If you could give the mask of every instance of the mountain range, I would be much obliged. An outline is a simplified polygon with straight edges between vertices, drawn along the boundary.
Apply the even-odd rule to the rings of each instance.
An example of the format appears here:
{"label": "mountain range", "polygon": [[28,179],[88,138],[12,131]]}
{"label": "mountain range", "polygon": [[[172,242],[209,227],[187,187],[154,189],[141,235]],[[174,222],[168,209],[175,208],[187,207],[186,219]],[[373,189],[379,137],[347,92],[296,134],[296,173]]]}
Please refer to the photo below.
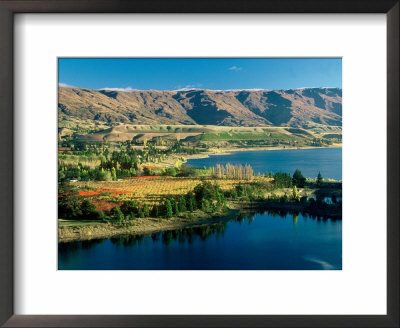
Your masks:
{"label": "mountain range", "polygon": [[59,121],[93,121],[112,126],[120,123],[140,125],[153,125],[157,124],[176,125],[260,126],[273,126],[306,127],[311,124],[320,124],[332,126],[342,126],[342,90],[338,88],[310,88],[279,90],[208,90],[194,89],[169,91],[147,90],[122,91],[110,90],[96,90],[81,88],[60,86],[58,96],[58,107]]}

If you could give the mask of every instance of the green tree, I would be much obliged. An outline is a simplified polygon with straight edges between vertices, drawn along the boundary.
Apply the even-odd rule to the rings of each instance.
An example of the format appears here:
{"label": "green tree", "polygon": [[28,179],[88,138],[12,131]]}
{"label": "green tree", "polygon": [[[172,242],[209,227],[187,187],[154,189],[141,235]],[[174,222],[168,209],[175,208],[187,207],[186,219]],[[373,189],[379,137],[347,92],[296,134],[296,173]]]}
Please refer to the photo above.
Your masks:
{"label": "green tree", "polygon": [[210,202],[206,199],[202,199],[201,202],[201,210],[204,212],[209,212],[210,208]]}
{"label": "green tree", "polygon": [[278,188],[288,188],[292,187],[292,179],[290,175],[290,174],[280,172],[276,172],[278,173],[275,173],[274,178],[275,186]]}
{"label": "green tree", "polygon": [[144,175],[146,176],[150,176],[154,175],[152,170],[150,168],[146,167],[144,167],[143,172]]}
{"label": "green tree", "polygon": [[234,200],[238,197],[237,193],[236,188],[233,188],[233,189],[226,191],[225,194],[227,198],[230,198]]}
{"label": "green tree", "polygon": [[279,201],[281,202],[279,203],[286,203],[288,201],[288,197],[285,193],[284,195],[280,197]]}
{"label": "green tree", "polygon": [[134,176],[136,176],[136,172],[135,168],[131,167],[129,171],[131,177]]}
{"label": "green tree", "polygon": [[185,199],[184,195],[181,195],[179,199],[179,208],[180,212],[184,212],[187,211],[186,203],[186,199]]}
{"label": "green tree", "polygon": [[292,190],[293,194],[293,198],[297,201],[301,200],[300,199],[298,190],[295,184],[293,187],[293,192]]}
{"label": "green tree", "polygon": [[198,170],[194,167],[189,166],[185,165],[182,165],[179,170],[178,176],[189,177],[191,176],[192,177],[198,176]]}
{"label": "green tree", "polygon": [[200,204],[203,199],[212,200],[217,200],[217,196],[218,192],[222,192],[222,191],[217,183],[212,184],[211,182],[207,181],[203,181],[202,184],[197,185],[194,189],[193,192],[194,192],[196,201]]}
{"label": "green tree", "polygon": [[98,219],[98,213],[94,204],[93,204],[87,200],[83,200],[81,204],[81,209],[83,218],[86,219]]}
{"label": "green tree", "polygon": [[79,198],[77,190],[73,190],[70,184],[65,182],[59,184],[58,212],[59,218],[68,219],[68,220],[81,218],[82,215],[81,204],[78,200]]}
{"label": "green tree", "polygon": [[151,210],[151,216],[155,218],[159,217],[160,215],[160,207],[158,205],[154,205]]}
{"label": "green tree", "polygon": [[162,175],[169,176],[176,176],[177,174],[177,169],[174,167],[168,167],[163,170]]}
{"label": "green tree", "polygon": [[174,164],[174,167],[177,169],[179,169],[182,165],[183,164],[182,160],[178,159]]}
{"label": "green tree", "polygon": [[168,218],[171,218],[173,214],[172,210],[172,206],[170,201],[168,198],[165,202],[165,210],[166,214],[164,215]]}
{"label": "green tree", "polygon": [[179,207],[178,203],[175,199],[171,197],[170,199],[169,197],[169,201],[170,201],[173,213],[173,214],[178,215],[179,213]]}
{"label": "green tree", "polygon": [[225,198],[223,193],[219,192],[218,191],[217,198],[217,202],[218,206],[223,206],[226,202]]}
{"label": "green tree", "polygon": [[124,220],[124,215],[120,209],[119,207],[113,207],[110,212],[110,216],[115,220],[120,221]]}
{"label": "green tree", "polygon": [[117,177],[115,167],[112,167],[111,172],[113,182],[114,181],[118,180],[117,179]]}
{"label": "green tree", "polygon": [[296,169],[293,175],[292,179],[293,185],[297,186],[298,187],[303,188],[305,185],[305,178],[302,174],[300,170]]}
{"label": "green tree", "polygon": [[145,217],[149,217],[150,215],[150,208],[148,204],[145,204],[143,207],[144,218]]}
{"label": "green tree", "polygon": [[238,197],[242,197],[245,193],[245,189],[241,183],[239,181],[239,184],[235,187],[235,191],[236,191]]}
{"label": "green tree", "polygon": [[128,215],[132,213],[138,214],[138,210],[137,203],[134,201],[126,201],[121,205],[120,209],[124,215]]}
{"label": "green tree", "polygon": [[180,211],[180,209],[178,201],[175,200],[174,202],[174,206],[173,210],[174,214],[179,215]]}
{"label": "green tree", "polygon": [[192,212],[196,209],[196,203],[195,196],[193,192],[189,192],[187,195],[187,201],[186,203],[189,211]]}
{"label": "green tree", "polygon": [[98,218],[101,220],[107,220],[107,217],[103,211],[98,211]]}
{"label": "green tree", "polygon": [[316,184],[317,187],[321,187],[323,182],[323,178],[320,172],[319,172],[317,177]]}
{"label": "green tree", "polygon": [[145,217],[145,213],[143,207],[144,206],[139,206],[138,209],[138,215],[140,218],[144,218]]}
{"label": "green tree", "polygon": [[97,179],[95,180],[104,181],[111,181],[112,179],[112,177],[110,171],[108,170],[105,171],[102,167],[101,169],[98,173],[97,175]]}

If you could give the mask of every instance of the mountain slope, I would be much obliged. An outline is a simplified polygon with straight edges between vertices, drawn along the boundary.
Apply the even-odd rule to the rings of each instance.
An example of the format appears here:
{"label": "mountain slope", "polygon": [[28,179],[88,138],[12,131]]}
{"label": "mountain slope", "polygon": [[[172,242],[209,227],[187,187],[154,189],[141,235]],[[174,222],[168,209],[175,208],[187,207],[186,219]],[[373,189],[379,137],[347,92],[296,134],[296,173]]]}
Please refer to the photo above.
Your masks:
{"label": "mountain slope", "polygon": [[313,123],[336,126],[341,126],[342,118],[342,90],[337,88],[311,88],[287,90],[237,90],[231,91],[199,90],[195,89],[191,90],[170,91],[140,90],[128,92],[105,90],[100,91],[78,88],[59,87],[58,113],[60,122],[76,122],[92,121],[111,126],[120,123],[125,123],[141,125],[154,125],[159,124],[174,125],[197,125],[244,126],[281,126],[300,127]]}

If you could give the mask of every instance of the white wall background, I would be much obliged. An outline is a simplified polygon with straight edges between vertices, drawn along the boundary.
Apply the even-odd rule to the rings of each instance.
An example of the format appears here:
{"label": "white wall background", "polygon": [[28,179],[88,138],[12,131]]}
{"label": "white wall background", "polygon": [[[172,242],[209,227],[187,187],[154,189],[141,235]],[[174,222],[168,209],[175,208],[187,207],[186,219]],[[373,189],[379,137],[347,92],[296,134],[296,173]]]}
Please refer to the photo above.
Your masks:
{"label": "white wall background", "polygon": [[[15,20],[15,219],[15,314],[386,314],[386,19],[383,15],[150,15],[18,14]],[[57,85],[57,60],[58,56],[115,57],[155,56],[288,57],[343,57],[343,182],[343,271],[57,271],[56,209]],[[381,178],[365,179],[372,173],[380,173]],[[371,203],[368,190],[377,190]]]}

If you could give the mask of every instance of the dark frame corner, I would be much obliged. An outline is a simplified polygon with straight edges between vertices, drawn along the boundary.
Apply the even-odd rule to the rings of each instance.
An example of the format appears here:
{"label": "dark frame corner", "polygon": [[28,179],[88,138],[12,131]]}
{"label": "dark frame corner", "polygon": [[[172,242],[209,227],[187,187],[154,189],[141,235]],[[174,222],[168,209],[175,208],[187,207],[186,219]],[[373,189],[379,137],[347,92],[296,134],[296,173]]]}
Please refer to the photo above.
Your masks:
{"label": "dark frame corner", "polygon": [[[168,326],[173,327],[336,327],[399,327],[399,203],[399,124],[399,17],[400,7],[399,0],[228,0],[216,1],[212,0],[196,1],[174,0],[97,0],[85,1],[63,0],[0,0],[0,108],[2,116],[0,123],[0,147],[2,151],[0,158],[0,206],[2,210],[0,222],[0,325],[7,327],[154,327]],[[120,12],[143,13],[385,13],[387,18],[387,212],[387,315],[353,316],[206,316],[125,316],[36,316],[14,315],[13,280],[13,155],[14,151],[13,138],[13,30],[14,14],[19,13],[122,13]]]}

